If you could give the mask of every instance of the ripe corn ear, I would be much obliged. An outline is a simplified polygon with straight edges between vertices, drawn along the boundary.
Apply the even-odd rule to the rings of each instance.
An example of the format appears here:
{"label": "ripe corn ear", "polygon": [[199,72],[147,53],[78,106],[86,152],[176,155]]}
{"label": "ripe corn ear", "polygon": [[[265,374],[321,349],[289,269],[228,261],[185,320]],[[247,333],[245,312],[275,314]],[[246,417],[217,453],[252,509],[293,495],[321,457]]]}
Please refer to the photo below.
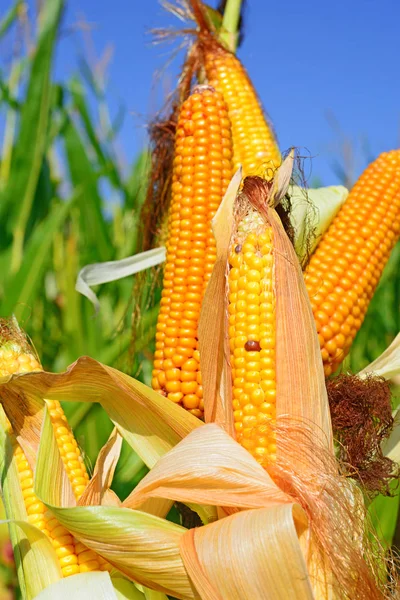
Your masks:
{"label": "ripe corn ear", "polygon": [[227,109],[221,94],[208,86],[200,86],[183,104],[178,121],[173,169],[172,192],[168,226],[167,254],[160,311],[157,324],[155,357],[152,384],[153,388],[171,400],[182,405],[200,419],[203,415],[202,384],[199,359],[197,330],[202,299],[216,259],[216,248],[210,222],[218,208],[232,176],[232,147],[231,128]]}
{"label": "ripe corn ear", "polygon": [[324,235],[305,270],[305,280],[314,315],[320,343],[325,375],[328,376],[335,372],[348,353],[352,343],[362,323],[371,300],[391,251],[400,236],[400,151],[392,151],[383,154],[367,168],[356,183],[344,204]]}
{"label": "ripe corn ear", "polygon": [[275,300],[273,280],[274,266],[272,228],[265,222],[257,211],[251,209],[247,215],[239,224],[233,236],[229,259],[228,287],[229,335],[233,384],[233,403],[235,427],[237,439],[261,464],[274,460],[276,452],[275,435],[273,431],[276,417],[275,336]]}
{"label": "ripe corn ear", "polygon": [[234,155],[234,166],[235,170],[242,164],[244,176],[262,173],[267,179],[272,178],[274,171],[281,163],[281,157],[274,133],[264,114],[262,107],[248,74],[238,58],[233,54],[214,42],[209,43],[204,42],[204,64],[208,83],[222,94],[227,104],[232,127]]}
{"label": "ripe corn ear", "polygon": [[[25,456],[14,435],[10,426],[9,433],[19,476],[19,480],[27,513],[27,521],[37,527],[50,538],[58,558],[63,576],[67,577],[79,573],[96,570],[110,570],[111,566],[102,558],[76,541],[72,535],[63,527],[41,501],[35,495],[33,487],[34,482],[32,470]],[[55,401],[47,401],[50,419],[53,426],[58,447],[76,499],[81,496],[89,480],[87,472],[78,446],[59,402]],[[23,350],[19,345],[9,342],[0,347],[0,377],[37,371],[42,370],[40,363],[31,352]]]}

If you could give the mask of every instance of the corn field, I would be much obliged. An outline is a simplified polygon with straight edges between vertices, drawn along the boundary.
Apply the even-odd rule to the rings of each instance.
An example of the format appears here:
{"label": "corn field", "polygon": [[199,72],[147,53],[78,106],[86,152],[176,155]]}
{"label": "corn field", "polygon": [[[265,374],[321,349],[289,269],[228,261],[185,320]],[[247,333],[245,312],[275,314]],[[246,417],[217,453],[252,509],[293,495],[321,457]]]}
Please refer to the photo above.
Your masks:
{"label": "corn field", "polygon": [[[367,161],[357,181],[340,157],[334,164],[343,185],[305,186],[305,161],[294,148],[280,148],[259,96],[236,51],[246,27],[241,0],[228,0],[213,8],[198,0],[173,3],[167,18],[181,17],[186,45],[182,68],[162,111],[148,124],[149,144],[127,164],[121,159],[118,125],[108,105],[105,78],[82,61],[74,76],[60,81],[54,74],[55,55],[61,41],[65,0],[42,0],[33,12],[24,0],[18,0],[0,9],[0,42],[13,49],[0,61],[0,475],[3,522],[0,526],[0,598],[29,600],[54,598],[223,600],[396,598],[399,592],[397,554],[400,543],[398,519],[399,437],[396,419],[400,381],[400,148],[391,148]],[[158,41],[171,33],[154,32]]]}

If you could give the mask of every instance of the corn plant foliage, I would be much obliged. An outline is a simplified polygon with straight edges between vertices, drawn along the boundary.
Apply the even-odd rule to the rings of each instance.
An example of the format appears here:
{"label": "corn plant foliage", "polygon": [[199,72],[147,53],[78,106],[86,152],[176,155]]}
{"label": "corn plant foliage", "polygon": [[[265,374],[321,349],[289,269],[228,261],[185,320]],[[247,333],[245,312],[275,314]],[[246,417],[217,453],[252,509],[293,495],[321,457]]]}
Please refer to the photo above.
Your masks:
{"label": "corn plant foliage", "polygon": [[[0,60],[0,131],[3,135],[0,145],[0,316],[16,315],[33,340],[45,369],[59,371],[83,355],[89,355],[110,364],[135,371],[144,358],[143,351],[152,343],[156,317],[155,310],[145,313],[143,322],[144,340],[137,339],[135,363],[129,357],[132,279],[124,279],[112,285],[95,288],[103,309],[97,318],[89,302],[75,291],[76,274],[85,264],[120,259],[137,251],[137,227],[145,190],[149,161],[146,151],[125,167],[114,146],[115,133],[112,114],[107,127],[99,117],[109,113],[104,97],[94,94],[94,86],[101,88],[94,73],[77,71],[69,81],[56,81],[53,72],[57,44],[61,43],[60,34],[65,0],[40,2],[40,16],[31,12],[32,49],[22,48],[20,54],[5,53]],[[100,406],[70,405],[67,411],[89,465],[93,465],[113,426]],[[23,3],[19,1],[3,14],[0,8],[0,38],[4,46],[13,44],[17,35],[21,37],[23,25],[21,11]],[[143,472],[143,463],[124,446],[124,463],[119,467],[115,481],[121,495],[128,478]]]}

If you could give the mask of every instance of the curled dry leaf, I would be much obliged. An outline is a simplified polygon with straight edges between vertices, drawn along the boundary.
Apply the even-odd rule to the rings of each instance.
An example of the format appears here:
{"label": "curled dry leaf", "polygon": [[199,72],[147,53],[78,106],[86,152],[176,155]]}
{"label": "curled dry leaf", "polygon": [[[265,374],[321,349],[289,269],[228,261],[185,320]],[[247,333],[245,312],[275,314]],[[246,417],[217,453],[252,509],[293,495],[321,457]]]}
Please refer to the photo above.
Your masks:
{"label": "curled dry leaf", "polygon": [[110,489],[115,471],[120,455],[122,444],[122,437],[118,432],[116,428],[110,434],[108,441],[101,450],[97,458],[93,474],[89,483],[78,502],[78,506],[99,505],[120,505],[120,501],[113,491]]}

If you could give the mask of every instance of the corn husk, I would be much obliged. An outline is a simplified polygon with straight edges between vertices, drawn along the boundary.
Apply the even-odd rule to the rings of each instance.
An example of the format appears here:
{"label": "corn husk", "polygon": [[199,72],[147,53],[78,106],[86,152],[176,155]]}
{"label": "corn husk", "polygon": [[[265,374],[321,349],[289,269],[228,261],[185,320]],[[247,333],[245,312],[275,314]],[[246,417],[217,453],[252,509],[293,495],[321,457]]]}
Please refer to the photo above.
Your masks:
{"label": "corn husk", "polygon": [[202,306],[198,328],[201,371],[203,375],[204,416],[206,422],[217,422],[226,428],[229,434],[234,438],[233,416],[230,407],[231,387],[231,379],[228,365],[229,359],[229,347],[226,332],[226,316],[224,302],[216,300],[225,298],[225,276],[229,245],[233,224],[233,207],[239,188],[242,176],[242,171],[240,167],[231,180],[226,193],[216,214],[212,221],[212,227],[216,241],[216,263],[206,290]]}
{"label": "corn husk", "polygon": [[290,215],[291,223],[294,229],[294,244],[297,256],[303,266],[308,258],[314,251],[318,245],[323,235],[326,231],[348,196],[349,192],[344,186],[330,186],[326,187],[305,189],[295,185],[290,185],[289,189],[289,193],[291,201],[291,211]]}
{"label": "corn husk", "polygon": [[[109,573],[93,572],[79,574],[61,580],[49,586],[38,595],[35,600],[62,600],[86,600],[89,598],[96,598],[96,600],[118,600],[118,596],[112,584]],[[138,590],[137,600],[144,600],[144,596]],[[135,597],[131,596],[132,600]]]}
{"label": "corn husk", "polygon": [[[333,452],[332,433],[325,381],[319,345],[312,312],[299,263],[294,250],[273,207],[277,204],[287,191],[293,166],[293,152],[291,152],[278,170],[269,196],[257,200],[264,219],[272,227],[274,240],[276,317],[276,341],[277,419],[288,417],[300,427],[308,428],[309,434]],[[199,328],[201,369],[204,382],[213,382],[211,386],[204,385],[205,421],[219,423],[232,434],[232,409],[230,388],[225,383],[229,369],[228,362],[229,353],[225,301],[226,277],[229,247],[234,224],[232,217],[233,204],[231,195],[227,192],[213,221],[213,225],[217,246],[217,263],[203,301]],[[286,455],[286,438],[282,444],[279,429],[277,433],[278,459],[279,453]],[[289,462],[296,462],[296,456],[284,456]],[[225,341],[221,352],[222,342],[216,343],[217,339]],[[296,427],[289,435],[296,436]],[[250,205],[255,199],[249,198]],[[303,456],[298,462],[303,464]],[[220,366],[224,360],[224,369]]]}
{"label": "corn husk", "polygon": [[365,377],[371,374],[381,377],[387,380],[390,380],[400,375],[400,332],[388,347],[380,356],[357,374],[361,377]]}
{"label": "corn husk", "polygon": [[101,450],[97,458],[93,474],[87,487],[77,503],[81,506],[92,505],[110,505],[119,506],[120,502],[115,493],[110,489],[122,446],[122,437],[118,432],[116,428],[110,434],[108,441]]}
{"label": "corn husk", "polygon": [[50,541],[40,530],[27,522],[27,514],[21,488],[19,482],[18,471],[9,437],[10,427],[2,408],[0,406],[0,465],[1,491],[9,529],[10,537],[13,547],[19,583],[23,597],[27,600],[31,600],[44,589],[61,578],[61,571],[57,557]]}

